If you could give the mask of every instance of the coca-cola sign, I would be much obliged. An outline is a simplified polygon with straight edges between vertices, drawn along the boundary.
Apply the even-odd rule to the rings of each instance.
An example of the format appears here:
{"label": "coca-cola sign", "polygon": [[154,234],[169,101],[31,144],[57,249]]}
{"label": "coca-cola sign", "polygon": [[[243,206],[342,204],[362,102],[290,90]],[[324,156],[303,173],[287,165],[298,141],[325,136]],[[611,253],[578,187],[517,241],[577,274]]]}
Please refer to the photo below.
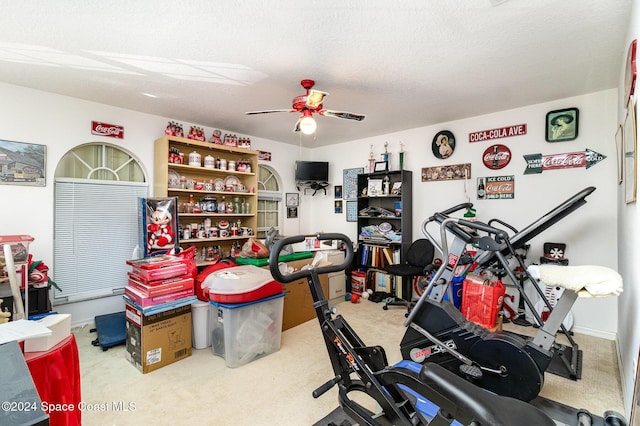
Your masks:
{"label": "coca-cola sign", "polygon": [[91,133],[94,135],[123,139],[124,137],[124,127],[122,126],[100,122],[92,121],[91,129]]}
{"label": "coca-cola sign", "polygon": [[589,149],[582,152],[577,152],[557,154],[548,155],[536,154],[525,155],[523,156],[527,164],[524,174],[536,174],[541,173],[545,170],[549,170],[569,168],[580,168],[584,167],[587,169],[606,158],[606,156]]}
{"label": "coca-cola sign", "polygon": [[514,199],[514,175],[509,176],[504,176],[482,177],[478,177],[478,199]]}
{"label": "coca-cola sign", "polygon": [[488,148],[484,151],[482,160],[484,165],[488,168],[494,170],[501,169],[508,165],[512,157],[511,152],[508,147],[504,145],[497,144]]}
{"label": "coca-cola sign", "polygon": [[527,124],[518,124],[515,125],[492,129],[473,132],[469,134],[469,143],[478,142],[488,140],[510,137],[524,135],[527,133]]}

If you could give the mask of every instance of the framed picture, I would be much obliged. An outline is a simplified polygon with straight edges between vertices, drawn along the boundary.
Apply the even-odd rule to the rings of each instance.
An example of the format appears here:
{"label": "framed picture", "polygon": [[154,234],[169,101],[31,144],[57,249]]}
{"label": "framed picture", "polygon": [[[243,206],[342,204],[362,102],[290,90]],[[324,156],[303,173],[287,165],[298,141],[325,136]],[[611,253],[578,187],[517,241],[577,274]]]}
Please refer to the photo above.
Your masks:
{"label": "framed picture", "polygon": [[[640,368],[637,368],[633,395],[632,401],[631,416],[629,426],[640,426]],[[637,359],[640,360],[640,352]]]}
{"label": "framed picture", "polygon": [[357,222],[358,214],[358,210],[357,201],[346,201],[346,218],[347,222]]}
{"label": "framed picture", "polygon": [[381,161],[379,162],[375,162],[374,171],[375,172],[388,171],[388,162],[386,161]]}
{"label": "framed picture", "polygon": [[287,207],[287,218],[297,218],[298,216],[298,208],[296,207]]}
{"label": "framed picture", "polygon": [[636,49],[637,41],[635,38],[630,44],[629,48],[626,62],[625,75],[625,96],[623,102],[623,104],[628,101],[629,97],[634,94],[637,70],[636,69]]}
{"label": "framed picture", "polygon": [[578,135],[579,111],[577,108],[567,108],[569,109],[556,110],[548,112],[546,116],[546,129],[545,136],[547,142],[557,142],[568,141],[576,139]]}
{"label": "framed picture", "polygon": [[369,179],[368,182],[368,190],[367,195],[370,197],[382,196],[383,180],[381,179]]}
{"label": "framed picture", "polygon": [[45,172],[46,158],[46,146],[37,144],[0,140],[0,184],[6,184],[30,186],[46,186],[46,176]]}
{"label": "framed picture", "polygon": [[624,147],[623,130],[623,126],[619,124],[615,137],[616,148],[617,158],[618,180],[619,186],[623,180],[624,158]]}
{"label": "framed picture", "polygon": [[342,198],[342,191],[343,193],[342,186],[340,185],[336,185],[334,188],[334,198]]}
{"label": "framed picture", "polygon": [[342,201],[341,199],[339,200],[335,200],[334,205],[334,213],[338,214],[343,212],[343,208]]}
{"label": "framed picture", "polygon": [[455,149],[455,138],[452,132],[446,130],[442,130],[435,135],[432,141],[432,151],[435,157],[439,159],[445,159],[450,157],[453,153]]}
{"label": "framed picture", "polygon": [[298,207],[299,205],[299,194],[297,193],[286,193],[285,199],[287,208],[288,207]]}
{"label": "framed picture", "polygon": [[627,109],[627,114],[625,119],[623,132],[624,146],[624,170],[625,192],[625,199],[626,203],[632,203],[636,201],[636,180],[637,154],[636,131],[635,104],[635,96],[630,96]]}
{"label": "framed picture", "polygon": [[357,183],[358,175],[364,173],[364,168],[354,168],[350,169],[343,169],[343,199],[355,199],[358,197],[357,190]]}

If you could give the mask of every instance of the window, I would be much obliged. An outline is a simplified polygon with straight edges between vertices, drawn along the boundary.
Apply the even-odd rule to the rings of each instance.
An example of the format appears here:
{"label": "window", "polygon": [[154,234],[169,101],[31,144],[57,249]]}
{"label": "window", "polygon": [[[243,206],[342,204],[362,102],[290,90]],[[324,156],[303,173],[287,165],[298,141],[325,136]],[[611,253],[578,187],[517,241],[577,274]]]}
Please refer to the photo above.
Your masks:
{"label": "window", "polygon": [[122,292],[127,283],[127,260],[132,259],[138,239],[138,197],[148,197],[148,187],[142,167],[134,157],[118,147],[105,144],[93,143],[76,147],[63,156],[56,169],[54,187],[54,279],[62,291],[54,290],[54,304],[114,295]]}
{"label": "window", "polygon": [[262,239],[265,238],[266,232],[272,227],[278,230],[282,229],[281,228],[280,222],[281,214],[280,215],[282,195],[280,189],[279,179],[276,173],[271,167],[264,165],[258,165],[258,208],[257,215],[258,223],[257,236]]}

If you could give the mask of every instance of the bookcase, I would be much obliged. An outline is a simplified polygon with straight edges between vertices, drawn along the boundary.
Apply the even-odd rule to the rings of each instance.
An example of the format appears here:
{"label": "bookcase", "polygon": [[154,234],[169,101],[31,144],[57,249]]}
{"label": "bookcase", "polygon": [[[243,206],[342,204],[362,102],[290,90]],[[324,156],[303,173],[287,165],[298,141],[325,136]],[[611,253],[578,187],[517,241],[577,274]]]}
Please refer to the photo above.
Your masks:
{"label": "bookcase", "polygon": [[412,242],[412,172],[407,170],[397,170],[358,175],[358,213],[357,217],[358,235],[358,251],[356,257],[357,269],[366,270],[366,287],[376,291],[385,291],[391,293],[400,298],[411,298],[410,288],[402,288],[400,278],[380,272],[382,268],[389,264],[403,263],[408,249]]}

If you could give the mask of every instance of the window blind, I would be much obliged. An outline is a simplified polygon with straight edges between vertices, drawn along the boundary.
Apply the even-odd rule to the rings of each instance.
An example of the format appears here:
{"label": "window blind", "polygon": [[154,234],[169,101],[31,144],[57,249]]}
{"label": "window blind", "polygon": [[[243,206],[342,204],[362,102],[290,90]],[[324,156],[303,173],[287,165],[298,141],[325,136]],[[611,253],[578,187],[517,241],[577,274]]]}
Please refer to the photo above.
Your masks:
{"label": "window blind", "polygon": [[138,197],[147,197],[148,187],[147,183],[102,181],[58,178],[55,183],[54,238],[54,255],[53,278],[62,291],[54,290],[54,304],[69,302],[114,295],[122,292],[127,283],[127,273],[130,268],[126,265],[126,261],[133,258],[138,239]]}

